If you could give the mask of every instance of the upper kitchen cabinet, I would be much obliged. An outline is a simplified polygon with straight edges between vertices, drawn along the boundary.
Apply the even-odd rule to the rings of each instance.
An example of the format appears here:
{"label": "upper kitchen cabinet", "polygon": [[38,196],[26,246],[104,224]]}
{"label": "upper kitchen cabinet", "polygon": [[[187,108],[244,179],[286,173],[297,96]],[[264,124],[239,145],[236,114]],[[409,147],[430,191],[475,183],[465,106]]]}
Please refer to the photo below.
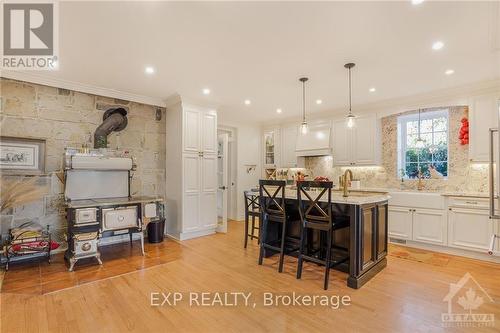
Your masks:
{"label": "upper kitchen cabinet", "polygon": [[190,152],[195,153],[216,154],[217,150],[217,116],[215,112],[193,108],[194,107],[185,107],[183,115],[183,144],[184,152],[188,153]]}
{"label": "upper kitchen cabinet", "polygon": [[333,161],[335,166],[376,165],[380,164],[380,150],[381,146],[380,137],[380,121],[375,115],[356,118],[355,128],[348,128],[344,119],[334,121],[333,128]]}
{"label": "upper kitchen cabinet", "polygon": [[263,146],[264,144],[263,150],[264,154],[263,159],[263,163],[265,168],[274,168],[280,166],[279,156],[279,152],[280,144],[279,146],[280,138],[280,132],[279,128],[273,128],[271,129],[265,129],[264,131]]}
{"label": "upper kitchen cabinet", "polygon": [[500,96],[494,94],[489,95],[484,95],[471,98],[469,102],[469,157],[471,162],[489,162],[489,129],[498,127],[498,103]]}
{"label": "upper kitchen cabinet", "polygon": [[281,129],[281,162],[282,160],[281,166],[286,168],[286,167],[290,168],[297,167],[297,162],[296,147],[298,131],[298,126],[294,125],[293,126],[289,126]]}

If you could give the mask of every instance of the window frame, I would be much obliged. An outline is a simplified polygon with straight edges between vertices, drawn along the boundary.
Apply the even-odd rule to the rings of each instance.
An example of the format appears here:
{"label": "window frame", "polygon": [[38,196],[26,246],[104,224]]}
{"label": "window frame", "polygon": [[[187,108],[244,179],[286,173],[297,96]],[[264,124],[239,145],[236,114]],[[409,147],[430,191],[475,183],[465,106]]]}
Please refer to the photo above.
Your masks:
{"label": "window frame", "polygon": [[[418,112],[415,113],[399,115],[397,121],[397,130],[398,164],[397,173],[399,178],[401,178],[401,169],[406,170],[406,153],[408,149],[414,149],[407,147],[408,132],[407,131],[407,123],[413,121],[418,121]],[[432,138],[434,139],[434,133],[439,133],[446,132],[447,168],[447,175],[442,178],[446,179],[450,176],[449,161],[450,130],[449,115],[449,108],[442,108],[431,111],[425,111],[420,113],[420,121],[444,117],[446,118],[446,131],[434,131],[434,127],[432,132],[421,132],[421,134],[432,134]],[[420,162],[412,162],[417,164],[417,168],[423,164],[428,164],[428,162]],[[414,179],[409,177],[405,173],[404,179]]]}

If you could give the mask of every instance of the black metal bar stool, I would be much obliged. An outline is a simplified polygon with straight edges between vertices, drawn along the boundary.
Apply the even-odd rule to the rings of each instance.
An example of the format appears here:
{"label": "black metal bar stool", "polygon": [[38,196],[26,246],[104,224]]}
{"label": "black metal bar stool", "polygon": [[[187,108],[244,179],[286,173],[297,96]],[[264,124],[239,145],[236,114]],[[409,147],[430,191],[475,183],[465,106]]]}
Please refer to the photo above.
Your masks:
{"label": "black metal bar stool", "polygon": [[[260,232],[259,227],[256,226],[255,221],[258,217],[260,222],[260,216],[261,212],[260,211],[259,192],[251,191],[244,191],[245,205],[245,235],[244,248],[248,247],[247,246],[248,238],[252,240],[255,239],[259,240]],[[251,220],[252,218],[250,233],[249,232],[249,220],[251,216]],[[259,236],[255,236],[255,230],[259,230]]]}
{"label": "black metal bar stool", "polygon": [[[332,250],[337,248],[334,243],[334,232],[339,229],[349,227],[349,223],[345,220],[334,221],[332,210],[332,203],[331,199],[333,182],[318,182],[304,181],[297,184],[297,196],[302,229],[301,234],[300,248],[298,258],[297,279],[300,279],[302,274],[303,260],[311,261],[318,264],[325,265],[324,289],[328,290],[330,268],[349,260],[348,256],[342,256],[335,260],[332,260]],[[326,236],[326,255],[323,259],[320,252],[323,245],[320,241],[320,249],[314,253],[309,252],[305,255],[304,248],[309,247],[307,234],[309,230],[316,230],[322,233]],[[315,189],[315,191],[310,191],[310,189]]]}
{"label": "black metal bar stool", "polygon": [[[293,217],[287,215],[285,204],[285,191],[286,181],[278,180],[260,180],[260,203],[262,218],[261,218],[260,243],[259,265],[262,265],[265,252],[266,249],[279,252],[280,256],[278,272],[283,272],[284,255],[289,253],[298,251],[298,244],[293,248],[293,239],[287,239],[287,223],[293,223]],[[281,235],[278,234],[278,239],[272,240],[269,239],[269,229],[272,223],[281,223]]]}

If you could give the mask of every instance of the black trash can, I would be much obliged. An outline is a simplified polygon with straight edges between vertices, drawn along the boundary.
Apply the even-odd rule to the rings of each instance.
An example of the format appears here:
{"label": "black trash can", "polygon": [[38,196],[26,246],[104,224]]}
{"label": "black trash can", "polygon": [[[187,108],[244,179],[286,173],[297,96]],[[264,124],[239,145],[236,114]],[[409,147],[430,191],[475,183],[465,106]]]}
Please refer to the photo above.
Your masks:
{"label": "black trash can", "polygon": [[160,219],[162,220],[151,221],[147,226],[148,239],[149,243],[158,243],[162,242],[164,238],[165,220],[166,219]]}

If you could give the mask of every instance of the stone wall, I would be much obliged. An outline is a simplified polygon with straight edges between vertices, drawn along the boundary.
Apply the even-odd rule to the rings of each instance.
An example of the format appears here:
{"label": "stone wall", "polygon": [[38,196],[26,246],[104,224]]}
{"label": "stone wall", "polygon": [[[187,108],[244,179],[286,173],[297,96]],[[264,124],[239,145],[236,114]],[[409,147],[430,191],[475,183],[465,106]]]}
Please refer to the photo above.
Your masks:
{"label": "stone wall", "polygon": [[[460,119],[467,115],[467,107],[461,106],[449,107],[449,173],[447,179],[423,179],[425,191],[455,191],[488,192],[488,166],[484,164],[469,164],[468,145],[460,145],[458,135],[461,124]],[[351,167],[355,178],[360,179],[362,187],[397,188],[401,187],[400,179],[398,175],[397,119],[402,113],[381,118],[382,136],[382,166]],[[322,175],[327,176],[336,183],[339,176],[343,174],[346,168],[333,166],[335,151],[332,159],[332,156],[306,158],[306,167],[312,170],[315,176]],[[417,180],[405,180],[402,187],[406,189],[417,189]],[[431,108],[422,112],[432,111]],[[411,113],[416,111],[408,111]]]}
{"label": "stone wall", "polygon": [[165,195],[165,109],[161,107],[162,121],[154,120],[157,107],[128,101],[92,95],[84,93],[1,78],[0,83],[1,104],[0,109],[0,135],[5,136],[41,138],[46,139],[46,173],[40,177],[39,183],[48,187],[47,195],[32,203],[1,213],[0,233],[5,234],[9,227],[15,226],[27,220],[36,219],[43,225],[50,225],[57,240],[62,241],[66,225],[63,201],[63,185],[55,173],[62,171],[62,161],[64,148],[69,146],[78,147],[92,139],[96,128],[102,121],[103,112],[109,108],[118,105],[128,110],[128,127],[120,132],[111,134],[108,139],[108,147],[118,149],[127,149],[136,160],[138,166],[131,183],[131,194],[136,195]]}

